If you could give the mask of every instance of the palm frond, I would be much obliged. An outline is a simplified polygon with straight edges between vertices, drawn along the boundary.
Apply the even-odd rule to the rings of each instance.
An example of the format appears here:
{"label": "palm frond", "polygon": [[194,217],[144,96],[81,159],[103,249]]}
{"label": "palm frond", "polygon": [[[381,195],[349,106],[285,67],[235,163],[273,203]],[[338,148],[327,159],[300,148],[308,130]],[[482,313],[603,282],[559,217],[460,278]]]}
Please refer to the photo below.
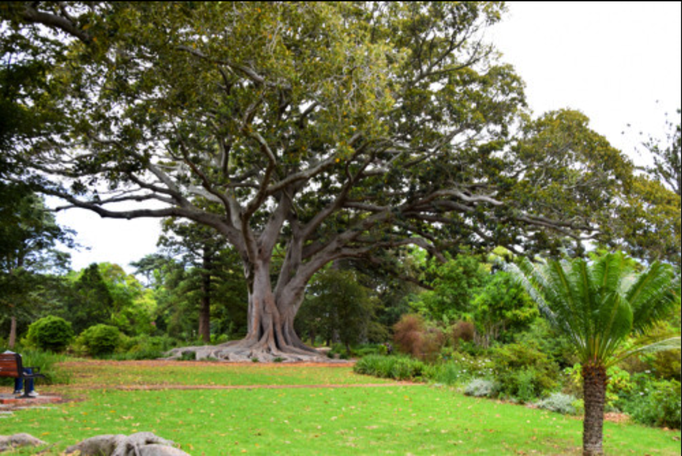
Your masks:
{"label": "palm frond", "polygon": [[626,351],[614,356],[607,364],[607,367],[612,366],[632,356],[637,355],[660,352],[662,351],[679,350],[682,348],[682,339],[678,336],[672,337],[652,343],[634,348]]}
{"label": "palm frond", "polygon": [[674,293],[676,287],[674,271],[671,266],[655,261],[645,272],[639,275],[627,292],[626,297],[633,309],[634,319],[634,330],[641,334],[651,327],[655,322],[663,317],[672,309],[680,297]]}

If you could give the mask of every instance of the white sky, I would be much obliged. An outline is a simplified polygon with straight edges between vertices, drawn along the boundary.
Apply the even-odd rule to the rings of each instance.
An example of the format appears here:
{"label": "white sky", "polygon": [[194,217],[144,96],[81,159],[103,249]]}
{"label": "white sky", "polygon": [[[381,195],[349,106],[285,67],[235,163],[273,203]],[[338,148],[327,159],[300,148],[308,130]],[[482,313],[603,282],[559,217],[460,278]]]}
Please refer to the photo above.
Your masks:
{"label": "white sky", "polygon": [[[562,2],[558,3],[512,2],[504,20],[488,32],[488,38],[503,54],[502,60],[513,65],[525,82],[528,103],[536,115],[551,110],[564,108],[579,109],[591,119],[591,128],[603,135],[614,145],[640,163],[645,159],[634,152],[641,141],[638,132],[663,139],[666,112],[674,121],[676,109],[682,106],[682,10],[680,2]],[[78,270],[93,262],[113,262],[132,272],[129,263],[156,251],[156,243],[160,230],[158,220],[109,220],[84,210],[74,209],[57,214],[58,223],[77,230],[79,243],[92,248],[88,251],[72,252],[72,267]]]}

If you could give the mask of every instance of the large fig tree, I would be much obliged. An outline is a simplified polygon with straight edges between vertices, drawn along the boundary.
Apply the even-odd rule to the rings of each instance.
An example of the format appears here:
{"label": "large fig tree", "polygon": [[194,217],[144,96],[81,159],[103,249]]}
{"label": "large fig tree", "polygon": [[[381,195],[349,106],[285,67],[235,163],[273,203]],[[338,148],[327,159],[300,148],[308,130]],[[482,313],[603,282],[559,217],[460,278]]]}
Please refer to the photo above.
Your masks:
{"label": "large fig tree", "polygon": [[[571,111],[553,113],[533,123],[518,114],[524,103],[523,84],[510,66],[499,64],[493,49],[482,41],[483,31],[500,19],[504,6],[496,2],[354,2],[350,3],[202,2],[134,3],[10,2],[1,10],[8,26],[2,29],[5,60],[41,59],[49,69],[46,86],[26,94],[32,108],[51,113],[53,128],[15,145],[12,155],[32,170],[29,178],[46,192],[76,206],[111,218],[183,217],[216,230],[240,252],[249,289],[248,335],[242,341],[196,350],[198,355],[234,359],[315,356],[315,352],[301,342],[292,325],[309,279],[328,262],[345,258],[374,258],[379,250],[415,244],[437,256],[452,245],[506,245],[519,251],[558,246],[557,240],[595,236],[602,221],[599,217],[629,166],[605,140],[588,129],[586,117]],[[523,125],[516,143],[509,140],[510,132]]]}

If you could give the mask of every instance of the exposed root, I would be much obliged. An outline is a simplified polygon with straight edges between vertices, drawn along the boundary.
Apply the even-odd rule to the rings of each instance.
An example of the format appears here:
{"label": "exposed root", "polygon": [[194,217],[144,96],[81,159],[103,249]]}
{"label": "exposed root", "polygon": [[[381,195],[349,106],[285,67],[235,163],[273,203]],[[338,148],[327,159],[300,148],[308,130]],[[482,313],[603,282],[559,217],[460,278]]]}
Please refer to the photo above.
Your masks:
{"label": "exposed root", "polygon": [[178,359],[190,353],[194,353],[195,359],[215,359],[229,361],[247,361],[272,362],[276,360],[280,362],[319,362],[327,360],[324,356],[316,350],[303,344],[289,345],[282,348],[266,340],[253,340],[246,339],[239,341],[232,341],[218,345],[196,346],[175,348],[167,353],[167,359]]}

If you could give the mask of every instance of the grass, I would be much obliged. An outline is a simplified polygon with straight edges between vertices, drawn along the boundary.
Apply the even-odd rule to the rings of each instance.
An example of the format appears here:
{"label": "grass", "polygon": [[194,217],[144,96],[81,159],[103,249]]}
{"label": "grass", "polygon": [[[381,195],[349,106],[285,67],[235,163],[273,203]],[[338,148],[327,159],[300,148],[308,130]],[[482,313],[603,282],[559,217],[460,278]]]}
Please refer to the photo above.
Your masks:
{"label": "grass", "polygon": [[86,361],[82,362],[63,363],[62,367],[71,373],[71,387],[98,385],[104,388],[125,385],[210,385],[233,386],[264,385],[339,385],[378,383],[391,383],[391,381],[353,374],[351,367],[333,367],[327,368],[258,363],[237,365],[233,364],[198,362],[173,362],[169,363],[157,362],[151,369],[148,362],[116,362]]}
{"label": "grass", "polygon": [[[182,449],[195,456],[204,455],[278,454],[287,455],[360,455],[390,454],[407,455],[458,454],[530,454],[563,455],[580,454],[582,421],[545,411],[464,396],[449,389],[417,385],[376,388],[330,388],[203,390],[160,390],[156,391],[72,390],[85,400],[62,404],[54,408],[21,410],[8,418],[0,419],[0,435],[27,432],[54,445],[47,454],[56,454],[67,446],[91,436],[108,433],[130,433],[148,431],[179,443]],[[680,455],[680,433],[628,424],[605,423],[605,450],[609,455]],[[356,383],[374,383],[375,379],[353,375],[348,368],[299,368],[288,366],[244,366],[229,366],[231,375],[252,381],[254,377],[276,368],[303,369],[316,380],[346,375]],[[285,371],[283,377],[304,380],[300,375]],[[214,365],[195,365],[194,369],[212,371]],[[142,378],[155,378],[155,373],[147,372]],[[37,450],[24,450],[15,454],[31,454]],[[106,375],[115,375],[114,371],[105,369]]]}

